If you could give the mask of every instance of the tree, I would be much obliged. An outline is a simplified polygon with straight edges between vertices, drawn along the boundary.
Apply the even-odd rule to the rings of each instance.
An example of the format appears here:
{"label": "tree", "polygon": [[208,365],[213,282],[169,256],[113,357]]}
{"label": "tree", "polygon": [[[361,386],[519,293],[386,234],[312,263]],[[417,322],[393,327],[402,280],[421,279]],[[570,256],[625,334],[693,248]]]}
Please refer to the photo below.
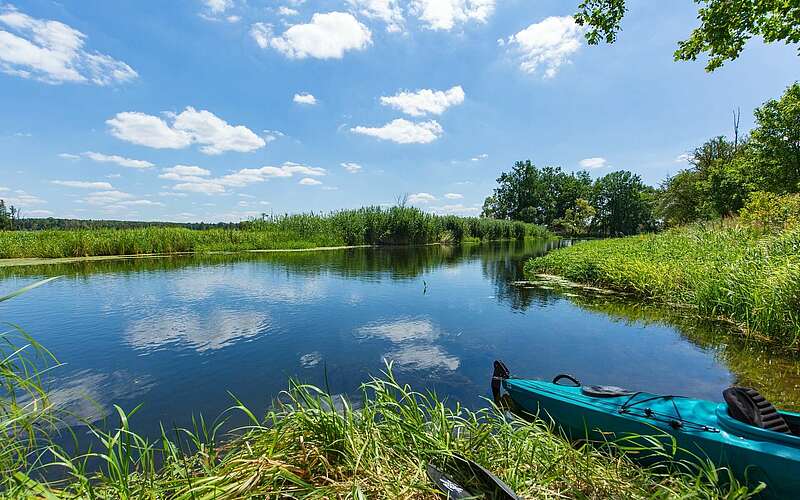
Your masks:
{"label": "tree", "polygon": [[595,234],[607,236],[629,235],[652,229],[656,226],[653,216],[654,189],[643,184],[639,175],[626,171],[617,171],[609,174],[595,181],[591,203],[597,211],[592,222],[592,229]]}
{"label": "tree", "polygon": [[596,209],[585,199],[579,198],[575,201],[575,206],[567,209],[563,218],[556,219],[553,224],[561,229],[565,234],[573,236],[582,236],[588,234],[590,225],[596,213]]}
{"label": "tree", "polygon": [[697,172],[692,170],[682,170],[662,183],[662,192],[659,198],[657,211],[666,225],[673,226],[685,224],[705,217],[704,209],[705,195]]}
{"label": "tree", "polygon": [[537,168],[531,161],[517,161],[511,171],[502,173],[497,180],[498,186],[492,195],[484,201],[483,214],[495,218],[517,220],[544,225],[551,225],[555,219],[563,217],[568,208],[574,207],[576,199],[588,197],[592,181],[587,173],[567,174],[558,167]]}
{"label": "tree", "polygon": [[755,175],[751,182],[757,186],[757,190],[769,191],[779,193],[800,192],[800,86],[797,82],[787,88],[780,99],[768,101],[754,112],[757,124],[751,133],[747,151],[751,157]]}
{"label": "tree", "polygon": [[0,230],[6,230],[11,229],[12,225],[12,218],[11,213],[5,204],[4,200],[0,199]]}
{"label": "tree", "polygon": [[[699,27],[693,30],[688,39],[679,42],[674,55],[675,60],[694,61],[700,54],[707,53],[710,58],[705,69],[709,72],[738,57],[751,37],[761,37],[767,43],[779,42],[800,43],[800,0],[694,0],[701,5],[698,11]],[[607,43],[614,43],[627,9],[625,0],[583,0],[574,17],[577,24],[588,26],[586,37],[589,44],[598,44],[602,39]]]}

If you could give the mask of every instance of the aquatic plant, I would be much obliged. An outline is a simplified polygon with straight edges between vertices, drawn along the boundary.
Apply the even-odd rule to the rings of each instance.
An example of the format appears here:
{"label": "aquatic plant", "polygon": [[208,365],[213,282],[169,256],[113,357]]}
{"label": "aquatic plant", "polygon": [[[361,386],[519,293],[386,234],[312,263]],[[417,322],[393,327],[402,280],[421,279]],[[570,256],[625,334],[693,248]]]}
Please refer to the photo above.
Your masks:
{"label": "aquatic plant", "polygon": [[767,338],[779,344],[795,349],[800,347],[800,228],[792,228],[776,232],[768,232],[733,222],[722,222],[691,225],[656,234],[583,242],[531,260],[526,264],[525,271],[528,276],[543,273],[557,274],[573,281],[591,284],[626,292],[657,301],[692,306],[703,316],[726,318],[735,323],[746,333]]}
{"label": "aquatic plant", "polygon": [[350,245],[408,245],[444,242],[457,243],[466,240],[492,240],[531,237],[547,237],[551,234],[539,226],[510,221],[433,215],[412,207],[368,207],[354,210],[345,210],[324,214],[303,214],[265,217],[241,223],[237,229],[212,229],[198,230],[160,226],[126,229],[97,229],[22,231],[0,231],[0,258],[46,258],[226,251],[293,249],[301,249]]}

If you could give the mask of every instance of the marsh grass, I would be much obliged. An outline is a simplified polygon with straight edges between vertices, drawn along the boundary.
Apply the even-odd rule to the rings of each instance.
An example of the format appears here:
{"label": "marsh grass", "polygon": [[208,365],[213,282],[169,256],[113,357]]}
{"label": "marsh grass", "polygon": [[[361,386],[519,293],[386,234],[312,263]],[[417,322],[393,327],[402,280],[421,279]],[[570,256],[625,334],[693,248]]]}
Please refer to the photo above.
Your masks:
{"label": "marsh grass", "polygon": [[745,332],[793,349],[800,347],[800,227],[771,232],[729,222],[698,224],[670,230],[663,233],[585,242],[533,259],[526,264],[525,271],[529,277],[539,273],[557,274],[570,280],[610,288],[666,303],[692,306],[703,316],[729,319]]}
{"label": "marsh grass", "polygon": [[457,243],[467,240],[521,239],[527,237],[544,237],[550,234],[541,227],[518,222],[434,215],[412,207],[369,207],[355,210],[345,210],[324,214],[307,214],[267,217],[241,223],[238,229],[218,229],[196,230],[182,228],[153,226],[144,228],[25,231],[0,231],[0,259],[17,258],[49,258],[155,254],[190,252],[296,249],[343,246],[372,245],[407,245],[437,243]]}

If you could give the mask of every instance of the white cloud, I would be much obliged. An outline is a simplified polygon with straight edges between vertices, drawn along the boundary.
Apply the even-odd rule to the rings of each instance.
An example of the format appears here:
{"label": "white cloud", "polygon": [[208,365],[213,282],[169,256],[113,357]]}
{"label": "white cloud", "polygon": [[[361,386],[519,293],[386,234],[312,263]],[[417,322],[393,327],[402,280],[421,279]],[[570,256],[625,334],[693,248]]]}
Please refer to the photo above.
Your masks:
{"label": "white cloud", "polygon": [[0,187],[0,192],[4,192],[9,191],[9,188],[1,186]]}
{"label": "white cloud", "polygon": [[241,17],[237,15],[231,15],[224,18],[230,23],[236,23],[240,21],[241,19]]}
{"label": "white cloud", "polygon": [[25,214],[26,216],[35,217],[48,217],[53,215],[55,214],[51,211],[47,210],[33,210],[29,211]]}
{"label": "white cloud", "polygon": [[31,78],[50,84],[59,84],[67,82],[80,83],[89,83],[102,86],[118,83],[122,83],[135,79],[138,75],[130,66],[107,55],[88,51],[84,48],[86,35],[58,21],[37,19],[24,14],[11,5],[0,6],[0,26],[4,25],[10,31],[0,30],[0,71],[24,78]]}
{"label": "white cloud", "polygon": [[452,204],[448,205],[430,207],[430,211],[444,215],[450,215],[473,216],[479,214],[481,210],[479,207],[469,206],[465,206],[462,204]]}
{"label": "white cloud", "polygon": [[307,186],[320,185],[322,184],[322,182],[318,180],[308,177],[301,179],[298,183],[298,184]]}
{"label": "white cloud", "polygon": [[423,116],[428,113],[438,115],[440,115],[450,107],[464,103],[465,94],[461,86],[455,86],[446,91],[436,91],[429,89],[422,89],[415,92],[400,92],[393,96],[384,96],[380,98],[382,104],[399,110],[406,114],[413,116]]}
{"label": "white cloud", "polygon": [[396,119],[381,127],[370,127],[358,126],[350,129],[352,132],[375,137],[384,140],[388,140],[402,144],[419,143],[423,144],[432,142],[436,140],[443,134],[443,130],[440,124],[434,120],[423,122],[413,122],[403,119]]}
{"label": "white cloud", "polygon": [[269,166],[253,169],[242,169],[236,172],[219,177],[211,177],[209,171],[200,167],[179,165],[166,170],[158,177],[180,183],[173,186],[173,190],[210,194],[221,194],[227,192],[227,188],[236,188],[245,187],[252,184],[264,182],[272,178],[290,178],[296,175],[311,177],[325,176],[328,172],[324,169],[288,162],[279,167]]}
{"label": "white cloud", "polygon": [[463,195],[458,193],[447,193],[443,196],[446,198],[451,200],[462,199],[463,199]]}
{"label": "white cloud", "polygon": [[3,198],[7,205],[13,205],[17,207],[26,207],[48,203],[46,201],[34,195],[32,195],[22,190],[15,190],[13,196]]}
{"label": "white cloud", "polygon": [[490,156],[489,155],[484,153],[472,158],[471,157],[471,161],[476,162],[486,159]]}
{"label": "white cloud", "polygon": [[563,17],[549,17],[538,23],[532,24],[527,28],[508,38],[508,45],[513,47],[518,52],[520,59],[520,69],[527,73],[533,74],[542,67],[544,71],[544,78],[551,78],[555,76],[562,65],[570,62],[570,57],[580,49],[583,29],[575,23],[571,16]]}
{"label": "white cloud", "polygon": [[357,163],[349,162],[339,164],[346,170],[350,173],[353,174],[357,173],[361,171],[363,167]]}
{"label": "white cloud", "polygon": [[119,205],[126,206],[164,206],[164,203],[151,201],[146,199],[138,199],[136,200],[132,200],[120,202]]}
{"label": "white cloud", "polygon": [[281,6],[278,10],[278,14],[282,16],[294,16],[299,14],[300,13],[296,10],[292,8],[285,6]]}
{"label": "white cloud", "polygon": [[108,155],[90,151],[82,153],[83,156],[93,161],[97,162],[114,163],[127,168],[144,169],[152,168],[154,164],[148,161],[132,159],[116,155]]}
{"label": "white cloud", "polygon": [[403,30],[404,20],[402,9],[399,0],[347,0],[347,3],[359,14],[370,19],[377,19],[387,24],[386,30],[390,32],[399,32]]}
{"label": "white cloud", "polygon": [[63,159],[72,160],[76,160],[80,159],[80,156],[78,155],[67,153],[61,153],[57,156]]}
{"label": "white cloud", "polygon": [[692,159],[693,155],[692,155],[688,153],[682,153],[675,158],[674,162],[677,163],[687,163],[688,161]]}
{"label": "white cloud", "polygon": [[130,194],[116,190],[109,190],[107,191],[99,191],[88,195],[84,201],[89,204],[94,205],[111,205],[120,203],[120,202],[132,199],[134,196]]}
{"label": "white cloud", "polygon": [[122,112],[106,122],[111,128],[111,134],[122,140],[136,144],[159,149],[182,149],[193,143],[201,144],[201,152],[211,155],[220,154],[227,151],[250,152],[266,146],[266,141],[244,125],[233,126],[207,110],[197,110],[189,106],[178,115],[167,115],[174,120],[171,125],[161,118],[138,112]]}
{"label": "white cloud", "polygon": [[410,4],[410,11],[426,24],[428,28],[435,30],[451,30],[458,24],[474,21],[485,23],[494,11],[496,0],[412,0]]}
{"label": "white cloud", "polygon": [[409,195],[406,202],[413,204],[425,204],[436,201],[438,199],[430,193],[420,192],[422,193],[417,193]]}
{"label": "white cloud", "polygon": [[316,105],[317,101],[314,95],[305,92],[301,94],[295,94],[293,98],[293,102],[300,104],[307,105]]}
{"label": "white cloud", "polygon": [[209,11],[213,14],[220,14],[224,12],[228,9],[233,6],[233,0],[203,0],[205,4]]}
{"label": "white cloud", "polygon": [[77,181],[72,181],[54,180],[50,183],[57,185],[68,187],[85,189],[108,190],[114,190],[113,186],[107,182],[99,182]]}
{"label": "white cloud", "polygon": [[606,167],[608,162],[605,158],[599,157],[591,157],[593,158],[588,158],[580,160],[579,165],[583,168],[594,169]]}
{"label": "white cloud", "polygon": [[274,36],[269,25],[262,23],[256,23],[251,28],[251,35],[261,48],[271,47],[287,57],[293,59],[303,59],[308,57],[320,59],[341,59],[348,50],[362,50],[371,44],[371,31],[350,13],[338,12],[329,13],[315,13],[309,24],[297,24],[290,27],[280,36]]}

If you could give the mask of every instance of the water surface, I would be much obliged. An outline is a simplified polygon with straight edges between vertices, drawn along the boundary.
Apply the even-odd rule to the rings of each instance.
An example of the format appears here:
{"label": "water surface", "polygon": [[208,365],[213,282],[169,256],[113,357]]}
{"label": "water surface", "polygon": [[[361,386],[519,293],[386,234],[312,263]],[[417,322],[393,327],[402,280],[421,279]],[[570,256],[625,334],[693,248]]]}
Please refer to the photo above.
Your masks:
{"label": "water surface", "polygon": [[475,408],[486,403],[493,359],[503,359],[516,375],[546,378],[568,371],[585,382],[618,385],[633,389],[721,400],[721,391],[734,382],[753,385],[789,408],[800,408],[800,364],[796,359],[771,353],[725,334],[725,326],[614,298],[568,296],[551,289],[514,286],[525,259],[563,243],[530,241],[445,247],[358,249],[296,253],[246,254],[102,261],[0,269],[0,295],[47,275],[64,275],[62,279],[0,305],[0,320],[19,324],[66,364],[56,369],[50,382],[56,402],[93,421],[111,414],[113,403],[127,409],[144,403],[133,424],[141,432],[155,436],[159,425],[189,425],[192,412],[214,417],[232,404],[230,391],[255,411],[263,412],[291,377],[326,387],[333,393],[355,395],[359,384],[391,361],[399,378],[419,389],[430,389]]}

